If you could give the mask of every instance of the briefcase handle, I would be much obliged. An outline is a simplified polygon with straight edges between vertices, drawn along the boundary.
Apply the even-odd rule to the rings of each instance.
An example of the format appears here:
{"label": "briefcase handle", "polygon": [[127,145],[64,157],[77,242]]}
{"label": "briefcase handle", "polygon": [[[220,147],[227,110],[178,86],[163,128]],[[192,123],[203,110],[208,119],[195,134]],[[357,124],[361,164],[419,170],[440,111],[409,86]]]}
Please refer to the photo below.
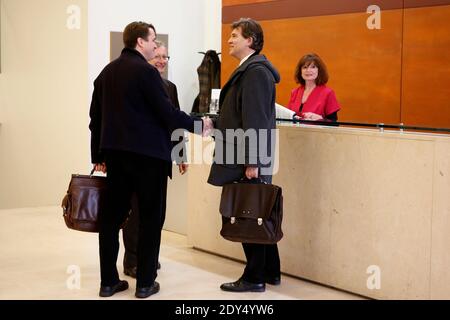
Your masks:
{"label": "briefcase handle", "polygon": [[[89,176],[92,177],[96,175],[94,175],[95,171],[95,168],[93,168],[90,173]],[[100,175],[99,177],[104,177]]]}
{"label": "briefcase handle", "polygon": [[269,184],[265,181],[261,178],[261,177],[249,179],[245,176],[238,181],[234,181],[234,183],[241,183],[258,184]]}

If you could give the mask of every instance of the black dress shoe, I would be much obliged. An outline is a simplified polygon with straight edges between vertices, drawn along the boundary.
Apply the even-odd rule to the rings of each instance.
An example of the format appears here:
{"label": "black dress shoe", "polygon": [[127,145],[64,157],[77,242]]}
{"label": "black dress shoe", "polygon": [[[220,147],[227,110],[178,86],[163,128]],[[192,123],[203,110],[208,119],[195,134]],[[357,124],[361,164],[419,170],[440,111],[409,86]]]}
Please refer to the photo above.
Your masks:
{"label": "black dress shoe", "polygon": [[133,278],[136,278],[137,267],[133,267],[127,268],[124,267],[124,274]]}
{"label": "black dress shoe", "polygon": [[160,291],[160,287],[159,283],[155,281],[152,286],[148,287],[146,287],[136,288],[135,296],[138,298],[146,298]]}
{"label": "black dress shoe", "polygon": [[121,280],[115,285],[113,286],[102,286],[100,287],[99,296],[102,297],[109,297],[113,295],[118,292],[126,290],[129,286],[127,281]]}
{"label": "black dress shoe", "polygon": [[264,292],[265,290],[265,283],[254,283],[248,282],[240,278],[240,279],[234,282],[229,283],[225,283],[220,286],[221,290],[225,291],[236,292]]}
{"label": "black dress shoe", "polygon": [[265,279],[265,283],[267,283],[273,285],[280,285],[281,281],[281,279],[278,275],[278,277],[266,277]]}

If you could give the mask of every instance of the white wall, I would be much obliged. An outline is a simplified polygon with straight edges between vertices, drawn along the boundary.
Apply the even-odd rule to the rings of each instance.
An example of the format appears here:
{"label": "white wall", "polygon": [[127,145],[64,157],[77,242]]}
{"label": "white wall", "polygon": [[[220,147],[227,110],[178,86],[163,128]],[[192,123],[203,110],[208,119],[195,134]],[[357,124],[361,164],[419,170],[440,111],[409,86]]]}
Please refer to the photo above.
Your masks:
{"label": "white wall", "polygon": [[[81,172],[87,170],[89,158],[89,141],[87,111],[88,98],[86,89],[87,67],[87,0],[1,0],[1,32],[2,68],[0,76],[0,164],[0,208],[40,206],[59,204],[66,190],[72,172]],[[69,5],[77,5],[81,10],[80,29],[68,30],[66,23],[69,16],[66,11]]]}
{"label": "white wall", "polygon": [[[96,0],[89,0],[89,88],[90,96],[93,89],[93,82],[102,69],[110,60],[110,31],[122,31],[127,24],[133,21],[143,21],[151,23],[155,26],[157,33],[169,34],[169,51],[170,57],[168,73],[169,79],[177,85],[180,105],[183,110],[189,113],[192,108],[192,104],[199,91],[197,68],[204,57],[197,52],[212,49],[220,53],[221,43],[221,0],[130,0],[126,1]],[[179,175],[174,167],[174,179],[169,181],[168,192],[168,199],[165,229],[183,234],[187,234],[187,201],[186,178]]]}
{"label": "white wall", "polygon": [[[91,167],[89,146],[88,113],[93,80],[109,60],[109,31],[122,31],[126,24],[135,20],[149,21],[154,24],[158,32],[169,34],[171,55],[169,78],[178,85],[181,105],[186,111],[190,111],[194,99],[198,92],[198,78],[196,70],[203,57],[196,52],[210,49],[221,50],[221,0],[127,0],[1,0],[1,32],[2,66],[0,80],[0,208],[10,208],[58,205],[67,188],[71,173],[87,173]],[[73,3],[81,8],[81,30],[67,30],[67,7]]]}
{"label": "white wall", "polygon": [[222,22],[222,0],[204,0],[205,4],[205,23],[204,30],[205,34],[204,45],[205,49],[213,49],[220,53],[221,49]]}
{"label": "white wall", "polygon": [[181,108],[187,112],[191,111],[192,104],[198,93],[198,81],[197,68],[204,57],[197,52],[212,49],[220,52],[221,42],[221,0],[167,0],[163,1],[157,0],[89,0],[89,90],[92,91],[92,82],[103,68],[109,61],[109,31],[122,31],[129,22],[136,21],[143,21],[151,23],[155,26],[157,33],[169,34],[169,46],[171,59],[169,63],[169,77],[177,86]]}

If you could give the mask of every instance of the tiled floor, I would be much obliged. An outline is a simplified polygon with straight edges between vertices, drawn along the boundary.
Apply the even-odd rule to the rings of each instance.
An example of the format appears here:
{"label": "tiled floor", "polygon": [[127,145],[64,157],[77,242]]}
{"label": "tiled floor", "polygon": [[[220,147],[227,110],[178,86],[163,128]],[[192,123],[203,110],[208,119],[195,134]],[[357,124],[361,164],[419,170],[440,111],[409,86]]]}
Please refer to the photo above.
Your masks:
{"label": "tiled floor", "polygon": [[[99,273],[97,234],[85,233],[67,229],[63,221],[61,208],[56,207],[27,209],[0,210],[0,299],[98,299]],[[157,279],[161,286],[161,291],[148,299],[200,299],[330,299],[361,299],[361,297],[286,276],[282,276],[282,284],[278,286],[267,286],[265,293],[230,293],[221,291],[218,286],[224,282],[232,281],[239,277],[243,269],[243,264],[193,249],[187,245],[186,237],[170,232],[163,232],[160,260],[162,266]],[[130,282],[130,289],[115,295],[109,299],[134,299],[135,280],[128,277],[122,276]],[[124,248],[120,249],[118,264],[120,272]]]}

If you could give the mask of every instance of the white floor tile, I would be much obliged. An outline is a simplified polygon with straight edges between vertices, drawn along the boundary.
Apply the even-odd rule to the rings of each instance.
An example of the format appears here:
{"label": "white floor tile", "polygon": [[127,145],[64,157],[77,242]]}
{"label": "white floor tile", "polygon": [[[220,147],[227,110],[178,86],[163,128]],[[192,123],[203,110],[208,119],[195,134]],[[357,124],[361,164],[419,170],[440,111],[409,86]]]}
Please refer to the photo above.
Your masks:
{"label": "white floor tile", "polygon": [[[61,209],[57,207],[47,207],[43,208],[0,210],[0,299],[98,299],[99,280],[98,235],[70,230],[65,226]],[[161,286],[161,291],[149,299],[181,300],[186,299],[224,299],[265,299],[361,299],[361,297],[309,282],[282,275],[282,284],[278,286],[267,285],[265,293],[230,293],[221,291],[219,287],[221,283],[235,280],[241,275],[244,264],[196,250],[187,245],[186,236],[164,231],[163,235],[160,258],[162,266],[157,279]],[[130,289],[115,295],[109,299],[134,299],[135,280],[126,276],[122,276],[130,282]],[[71,279],[70,267],[80,270],[80,288],[71,288],[67,284]],[[119,273],[122,271],[123,246],[121,247],[118,262]]]}

